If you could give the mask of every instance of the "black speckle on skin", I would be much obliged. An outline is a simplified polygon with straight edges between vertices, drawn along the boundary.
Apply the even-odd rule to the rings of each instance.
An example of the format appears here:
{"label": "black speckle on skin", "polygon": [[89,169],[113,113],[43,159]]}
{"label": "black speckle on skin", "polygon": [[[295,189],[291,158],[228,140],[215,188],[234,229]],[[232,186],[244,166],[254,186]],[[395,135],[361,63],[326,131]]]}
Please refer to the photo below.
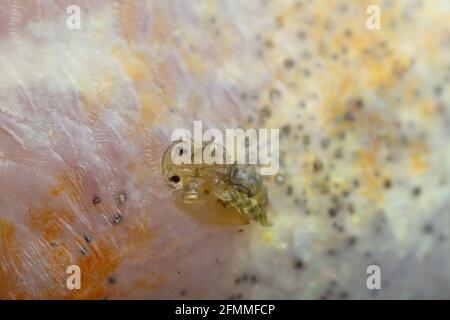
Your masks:
{"label": "black speckle on skin", "polygon": [[347,246],[352,247],[356,244],[357,240],[356,237],[352,236],[348,238],[347,241]]}
{"label": "black speckle on skin", "polygon": [[328,212],[329,216],[333,218],[337,216],[338,212],[338,208],[336,207],[332,207],[328,209]]}
{"label": "black speckle on skin", "polygon": [[119,224],[122,219],[122,215],[120,211],[116,211],[113,216],[111,222],[115,225]]}
{"label": "black speckle on skin", "polygon": [[347,205],[347,209],[350,214],[354,214],[355,212],[354,205],[351,203],[350,203]]}
{"label": "black speckle on skin", "polygon": [[299,259],[295,260],[294,264],[294,268],[298,270],[300,270],[304,269],[305,266],[303,260]]}
{"label": "black speckle on skin", "polygon": [[186,290],[182,290],[180,293],[181,296],[185,296],[187,294]]}
{"label": "black speckle on skin", "polygon": [[303,144],[306,146],[310,145],[311,141],[311,137],[309,135],[305,135],[303,138]]}
{"label": "black speckle on skin", "polygon": [[364,101],[362,99],[358,98],[353,98],[348,101],[348,107],[354,109],[358,109],[358,110],[363,108],[364,106]]}
{"label": "black speckle on skin", "polygon": [[86,243],[91,243],[92,241],[92,237],[88,235],[84,235],[84,239]]}
{"label": "black speckle on skin", "polygon": [[386,179],[384,182],[384,188],[386,189],[390,189],[392,187],[392,183],[390,179]]}
{"label": "black speckle on skin", "polygon": [[414,187],[412,191],[412,195],[415,197],[416,197],[420,196],[422,191],[420,187]]}
{"label": "black speckle on skin", "polygon": [[272,113],[269,106],[265,106],[261,109],[260,114],[260,118],[261,116],[262,120],[264,120],[271,117]]}
{"label": "black speckle on skin", "polygon": [[291,196],[293,194],[293,190],[292,186],[289,185],[287,188],[287,191],[286,192],[288,196]]}
{"label": "black speckle on skin", "polygon": [[88,252],[86,248],[84,247],[82,247],[80,251],[82,253],[80,254],[86,255]]}
{"label": "black speckle on skin", "polygon": [[96,205],[100,204],[101,202],[101,201],[100,197],[96,196],[95,195],[92,201],[93,204]]}
{"label": "black speckle on skin", "polygon": [[115,276],[109,276],[107,279],[109,284],[113,285],[114,284],[118,281],[117,280]]}
{"label": "black speckle on skin", "polygon": [[285,59],[283,64],[286,69],[290,69],[295,66],[295,61],[292,61],[294,60],[287,58],[289,59]]}
{"label": "black speckle on skin", "polygon": [[313,168],[316,173],[317,173],[323,170],[323,166],[324,168],[322,161],[318,159],[316,159],[313,164]]}
{"label": "black speckle on skin", "polygon": [[334,155],[336,159],[341,159],[343,156],[343,152],[341,148],[339,148],[335,150]]}
{"label": "black speckle on skin", "polygon": [[333,223],[333,228],[337,230],[338,232],[342,233],[344,232],[344,228],[343,226],[338,224],[336,223],[337,222]]}
{"label": "black speckle on skin", "polygon": [[281,129],[281,133],[286,136],[289,136],[291,132],[291,126],[289,125],[284,125]]}

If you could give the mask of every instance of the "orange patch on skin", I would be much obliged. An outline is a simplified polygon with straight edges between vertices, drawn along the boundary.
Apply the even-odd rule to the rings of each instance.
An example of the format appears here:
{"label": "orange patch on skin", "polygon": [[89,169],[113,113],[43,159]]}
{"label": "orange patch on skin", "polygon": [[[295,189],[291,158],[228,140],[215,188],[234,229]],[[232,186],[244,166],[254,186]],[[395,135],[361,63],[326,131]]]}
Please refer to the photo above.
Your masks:
{"label": "orange patch on skin", "polygon": [[129,295],[135,291],[149,291],[154,290],[158,288],[163,285],[166,281],[166,278],[162,275],[156,276],[152,275],[147,278],[151,278],[155,279],[151,282],[146,278],[144,278],[136,281],[132,287],[128,290],[127,295]]}
{"label": "orange patch on skin", "polygon": [[127,228],[126,249],[126,253],[127,257],[131,257],[136,255],[140,253],[140,249],[149,244],[154,240],[156,236],[155,233],[150,231],[150,224],[148,220],[145,216],[141,216],[138,223],[133,224]]}
{"label": "orange patch on skin", "polygon": [[172,33],[171,29],[168,25],[167,23],[168,19],[164,15],[164,11],[158,8],[154,8],[153,23],[151,28],[151,32],[149,34],[149,41],[153,44],[157,43],[161,44],[168,39],[169,35]]}
{"label": "orange patch on skin", "polygon": [[115,86],[117,81],[115,75],[111,71],[103,70],[97,77],[96,81],[95,90],[96,95],[97,99],[101,106],[105,107],[109,107],[111,102],[111,98],[113,95]]}
{"label": "orange patch on skin", "polygon": [[137,39],[135,37],[137,33],[136,28],[136,21],[138,21],[136,4],[132,1],[125,0],[118,2],[118,10],[117,10],[119,17],[119,22],[122,32],[123,36],[127,41],[129,43],[133,42]]}
{"label": "orange patch on skin", "polygon": [[94,74],[95,78],[93,83],[88,83],[84,80],[80,80],[78,84],[80,88],[80,99],[84,109],[87,113],[88,117],[88,122],[91,123],[97,120],[100,112],[102,108],[110,107],[111,102],[111,98],[113,95],[117,81],[116,75],[112,71],[105,68],[99,69]]}
{"label": "orange patch on skin", "polygon": [[378,151],[376,147],[371,149],[358,152],[358,156],[359,162],[361,168],[365,183],[365,187],[363,190],[363,195],[370,201],[374,203],[381,203],[383,200],[382,185],[382,181],[375,176],[375,172],[376,168],[383,168],[378,161]]}
{"label": "orange patch on skin", "polygon": [[[133,223],[126,223],[121,226],[126,229],[124,234],[113,228],[102,235],[93,235],[93,241],[87,243],[81,235],[74,235],[67,230],[67,226],[74,226],[76,218],[76,212],[59,206],[53,201],[60,201],[54,198],[64,195],[72,199],[79,209],[83,207],[83,172],[73,171],[59,175],[57,184],[48,190],[48,194],[42,198],[40,207],[30,206],[30,228],[46,241],[49,246],[44,246],[39,254],[43,256],[43,264],[38,265],[46,278],[45,282],[37,281],[37,286],[42,286],[46,289],[33,298],[60,299],[102,299],[114,296],[116,288],[108,282],[108,277],[114,275],[125,257],[130,258],[139,256],[140,250],[151,244],[156,235],[150,227],[149,221],[141,217]],[[21,272],[20,267],[23,263],[20,258],[21,249],[16,243],[14,236],[15,229],[11,223],[0,220],[0,267],[4,267],[1,261],[8,261],[6,272],[0,268],[0,297],[10,298],[28,298],[27,294],[23,293],[17,283],[17,273]],[[67,267],[73,264],[78,265],[81,270],[81,290],[68,290],[65,284],[70,275],[66,273]],[[137,283],[131,291],[138,290],[151,290],[163,282],[161,277],[154,281]],[[85,255],[80,252],[81,248],[86,250]],[[11,257],[15,257],[17,261],[13,263]],[[123,244],[119,250],[117,243]]]}
{"label": "orange patch on skin", "polygon": [[[79,206],[83,208],[83,194],[84,190],[83,185],[83,180],[85,173],[82,170],[66,172],[61,175],[57,177],[58,182],[48,193],[53,196],[58,196],[64,193],[73,201]],[[45,198],[43,202],[48,204],[49,198]]]}
{"label": "orange patch on skin", "polygon": [[[30,208],[30,222],[32,229],[38,232],[51,245],[45,251],[46,262],[44,271],[48,279],[47,289],[38,298],[57,299],[105,299],[111,294],[111,286],[108,282],[108,277],[115,272],[122,260],[121,255],[111,239],[113,230],[110,230],[109,235],[98,237],[94,236],[94,241],[87,243],[82,236],[77,236],[69,233],[66,226],[73,226],[76,217],[74,212],[68,209],[50,206],[53,197],[66,194],[82,207],[83,181],[83,173],[77,172],[71,172],[61,175],[58,179],[59,181],[42,200],[43,208]],[[81,290],[68,290],[65,283],[70,274],[66,274],[67,267],[73,264],[79,266],[81,271]],[[86,254],[80,252],[81,248],[85,248]]]}
{"label": "orange patch on skin", "polygon": [[56,187],[54,188],[50,191],[50,195],[55,196],[59,196],[62,192],[63,190],[60,188]]}
{"label": "orange patch on skin", "polygon": [[160,112],[161,108],[164,104],[164,102],[160,96],[150,93],[143,93],[141,96],[141,104],[142,102],[141,114],[139,122],[139,127],[145,127],[145,126],[155,122],[157,118],[158,113]]}
{"label": "orange patch on skin", "polygon": [[63,275],[64,280],[59,290],[52,289],[45,292],[45,298],[50,299],[106,299],[111,292],[108,282],[108,277],[116,271],[122,260],[122,258],[115,247],[104,241],[100,240],[93,244],[89,248],[89,253],[86,255],[80,255],[74,264],[80,267],[81,273],[81,288],[78,290],[69,290],[65,287],[65,280],[70,276],[64,272],[69,264],[70,266],[68,251],[61,251],[54,257],[61,270],[59,270]]}
{"label": "orange patch on skin", "polygon": [[19,290],[16,283],[17,275],[20,271],[21,263],[19,253],[19,248],[16,237],[16,229],[12,223],[4,219],[0,219],[0,299],[27,299],[27,295]]}
{"label": "orange patch on skin", "polygon": [[410,154],[410,160],[412,168],[412,172],[419,175],[424,173],[429,170],[429,166],[425,158],[426,158],[430,151],[428,146],[424,143],[420,141],[412,141],[409,146]]}
{"label": "orange patch on skin", "polygon": [[112,48],[112,53],[115,58],[118,59],[128,76],[135,82],[142,81],[145,77],[146,66],[145,62],[144,57],[141,53],[137,52],[127,52],[117,46]]}
{"label": "orange patch on skin", "polygon": [[81,101],[84,109],[88,114],[89,120],[90,122],[95,121],[98,117],[99,108],[98,105],[97,100],[93,93],[92,93],[88,91],[89,89],[81,87],[80,98]]}
{"label": "orange patch on skin", "polygon": [[73,213],[63,209],[42,208],[44,209],[30,209],[30,223],[32,228],[40,232],[45,240],[49,242],[54,241],[60,237],[64,230],[64,223],[71,224],[75,219]]}
{"label": "orange patch on skin", "polygon": [[417,174],[421,174],[427,171],[428,169],[428,165],[421,155],[416,154],[411,156],[411,160],[413,169]]}
{"label": "orange patch on skin", "polygon": [[430,119],[436,116],[437,114],[438,108],[437,104],[429,101],[425,101],[419,105],[419,109],[420,115],[424,117],[425,118]]}
{"label": "orange patch on skin", "polygon": [[81,284],[81,289],[74,292],[67,298],[84,299],[101,299],[106,297],[108,290],[107,278],[117,269],[121,262],[121,257],[116,248],[108,245],[103,241],[98,241],[92,251],[86,256],[82,256],[78,259],[77,264],[82,271]]}
{"label": "orange patch on skin", "polygon": [[141,114],[138,125],[142,128],[157,121],[159,113],[170,105],[173,105],[173,93],[174,83],[172,79],[171,68],[167,61],[155,59],[149,59],[141,52],[134,50],[128,50],[116,46],[112,48],[112,53],[123,67],[129,78],[133,81],[140,96],[141,106]]}
{"label": "orange patch on skin", "polygon": [[12,223],[4,219],[0,219],[0,239],[2,240],[2,244],[5,248],[14,246],[15,241],[15,236],[14,238],[15,232],[15,228]]}

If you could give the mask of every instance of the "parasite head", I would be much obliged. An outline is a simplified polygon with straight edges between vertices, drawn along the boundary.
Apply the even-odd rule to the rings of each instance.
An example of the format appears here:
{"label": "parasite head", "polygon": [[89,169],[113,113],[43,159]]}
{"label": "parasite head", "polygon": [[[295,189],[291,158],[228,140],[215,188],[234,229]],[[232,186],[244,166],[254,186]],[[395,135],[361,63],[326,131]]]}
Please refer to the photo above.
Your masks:
{"label": "parasite head", "polygon": [[186,179],[186,178],[192,174],[193,168],[192,169],[193,158],[192,149],[193,143],[188,141],[175,141],[168,147],[164,153],[162,161],[162,172],[165,179],[169,186],[174,189],[179,190],[183,188],[183,183]]}

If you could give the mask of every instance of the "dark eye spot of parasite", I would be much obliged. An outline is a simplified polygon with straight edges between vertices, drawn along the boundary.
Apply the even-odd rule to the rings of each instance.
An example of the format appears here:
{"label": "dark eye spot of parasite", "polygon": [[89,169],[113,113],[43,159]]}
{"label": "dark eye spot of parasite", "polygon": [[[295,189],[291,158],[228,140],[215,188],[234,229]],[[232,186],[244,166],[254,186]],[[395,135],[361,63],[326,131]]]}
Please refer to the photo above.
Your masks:
{"label": "dark eye spot of parasite", "polygon": [[171,182],[176,183],[180,182],[180,177],[178,175],[173,175],[175,176],[171,176],[169,179]]}

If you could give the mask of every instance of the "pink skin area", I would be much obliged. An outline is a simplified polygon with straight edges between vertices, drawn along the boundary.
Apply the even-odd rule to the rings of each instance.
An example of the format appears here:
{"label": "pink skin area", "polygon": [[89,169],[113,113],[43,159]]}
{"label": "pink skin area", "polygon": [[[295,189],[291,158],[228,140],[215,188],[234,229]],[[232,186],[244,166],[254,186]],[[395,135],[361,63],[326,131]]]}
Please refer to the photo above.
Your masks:
{"label": "pink skin area", "polygon": [[[243,116],[230,83],[214,74],[206,75],[199,79],[184,70],[177,52],[169,53],[176,41],[161,24],[176,23],[147,16],[126,2],[118,2],[119,17],[115,16],[111,6],[99,1],[79,1],[86,29],[72,34],[61,23],[65,22],[67,3],[41,4],[37,1],[17,2],[0,4],[1,44],[7,52],[18,52],[7,63],[7,76],[1,83],[0,142],[1,177],[0,230],[0,298],[15,299],[195,298],[224,298],[230,295],[228,286],[233,282],[233,267],[236,250],[245,247],[247,240],[246,234],[237,231],[252,227],[212,225],[193,219],[173,204],[170,190],[161,175],[160,160],[165,148],[170,144],[170,132],[181,125],[190,130],[193,121],[199,114],[209,126],[224,127],[236,124]],[[128,66],[129,54],[134,50],[139,51],[144,61],[160,60],[166,73],[156,73],[150,77],[148,70],[135,77],[136,68]],[[81,290],[69,290],[66,286],[66,268],[73,263],[81,267]],[[115,22],[100,39],[96,39],[93,25],[97,21]],[[186,98],[198,101],[205,97],[208,101],[185,108],[176,106],[175,101]],[[145,39],[151,34],[159,34],[158,43],[129,44],[130,39]],[[165,18],[170,8],[161,3],[151,6]],[[114,45],[124,48],[125,54],[114,55]],[[168,93],[174,106],[164,105]],[[148,5],[142,1],[139,5],[143,10]],[[144,97],[150,92],[155,101]],[[148,108],[152,116],[145,116]],[[109,48],[103,45],[111,40]]]}

